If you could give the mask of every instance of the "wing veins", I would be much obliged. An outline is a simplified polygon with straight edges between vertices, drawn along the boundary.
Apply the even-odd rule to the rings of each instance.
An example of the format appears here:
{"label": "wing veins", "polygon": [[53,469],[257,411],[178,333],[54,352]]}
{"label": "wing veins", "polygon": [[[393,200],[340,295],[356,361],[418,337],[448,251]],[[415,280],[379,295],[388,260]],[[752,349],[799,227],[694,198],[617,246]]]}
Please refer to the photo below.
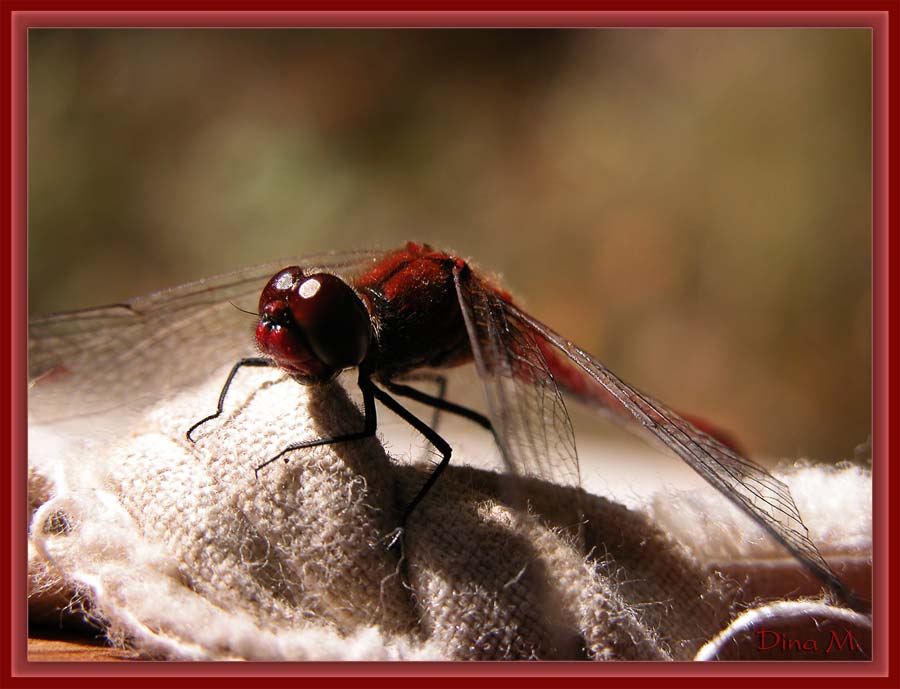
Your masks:
{"label": "wing veins", "polygon": [[[550,343],[564,353],[597,384],[607,391],[647,431],[666,445],[774,537],[823,581],[850,603],[853,599],[822,556],[811,539],[787,486],[750,460],[737,456],[725,446],[693,426],[660,403],[634,389],[616,376],[598,361],[572,343],[509,303],[505,308],[528,323]],[[725,460],[753,469],[747,473],[734,466],[728,466]],[[743,480],[745,476],[759,485],[759,489]]]}

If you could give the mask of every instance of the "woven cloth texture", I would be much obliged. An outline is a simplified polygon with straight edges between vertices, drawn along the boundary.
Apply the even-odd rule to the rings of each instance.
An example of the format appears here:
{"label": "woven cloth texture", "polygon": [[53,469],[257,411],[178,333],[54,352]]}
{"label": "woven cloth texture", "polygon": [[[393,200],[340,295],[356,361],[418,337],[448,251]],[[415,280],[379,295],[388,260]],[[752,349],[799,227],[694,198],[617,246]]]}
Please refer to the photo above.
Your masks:
{"label": "woven cloth texture", "polygon": [[[411,517],[401,540],[388,547],[403,507],[422,483],[431,467],[406,465],[387,456],[376,438],[297,451],[255,473],[254,469],[292,441],[339,435],[363,427],[359,410],[338,384],[308,389],[271,370],[254,370],[241,377],[229,392],[224,415],[198,429],[194,446],[183,437],[187,427],[206,414],[217,396],[221,377],[167,400],[134,421],[105,420],[97,432],[84,424],[32,424],[29,428],[29,594],[31,619],[50,619],[64,612],[84,614],[99,623],[114,643],[133,648],[152,659],[367,660],[547,659],[648,660],[689,659],[754,598],[745,581],[724,575],[709,563],[736,557],[722,538],[711,544],[702,516],[707,506],[667,514],[668,499],[631,510],[611,500],[532,478],[515,478],[453,463]],[[868,558],[868,472],[849,466],[841,471],[813,472],[816,479],[859,496],[853,516],[828,535],[829,558]],[[758,534],[740,538],[739,557],[759,557]],[[731,534],[742,533],[747,521],[737,520]]]}

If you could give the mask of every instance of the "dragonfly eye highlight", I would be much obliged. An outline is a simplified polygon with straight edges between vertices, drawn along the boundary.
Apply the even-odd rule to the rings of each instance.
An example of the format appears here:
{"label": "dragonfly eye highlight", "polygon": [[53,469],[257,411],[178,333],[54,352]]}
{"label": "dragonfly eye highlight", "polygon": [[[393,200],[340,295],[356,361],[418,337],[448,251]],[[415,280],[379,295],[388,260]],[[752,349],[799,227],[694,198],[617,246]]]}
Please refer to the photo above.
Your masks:
{"label": "dragonfly eye highlight", "polygon": [[258,307],[261,317],[267,307],[271,310],[273,304],[280,302],[286,303],[292,290],[299,280],[303,280],[303,273],[301,268],[297,266],[291,266],[284,269],[271,278],[261,293]]}

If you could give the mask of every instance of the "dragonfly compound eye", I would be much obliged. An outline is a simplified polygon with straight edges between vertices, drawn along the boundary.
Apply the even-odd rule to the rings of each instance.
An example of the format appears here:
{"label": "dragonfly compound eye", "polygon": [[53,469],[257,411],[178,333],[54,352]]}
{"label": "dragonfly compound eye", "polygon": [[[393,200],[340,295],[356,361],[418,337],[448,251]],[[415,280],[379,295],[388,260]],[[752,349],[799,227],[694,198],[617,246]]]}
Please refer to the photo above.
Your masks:
{"label": "dragonfly compound eye", "polygon": [[286,305],[292,290],[299,280],[305,279],[301,268],[297,266],[291,266],[282,270],[270,279],[261,293],[258,308],[261,316],[267,307],[271,309],[272,305],[279,303]]}
{"label": "dragonfly compound eye", "polygon": [[291,291],[288,302],[293,319],[303,331],[313,352],[327,365],[341,369],[358,365],[365,357],[369,346],[371,330],[369,314],[358,295],[341,279],[333,275],[320,273],[299,280]]}
{"label": "dragonfly compound eye", "polygon": [[371,327],[368,312],[359,297],[343,280],[329,274],[304,275],[302,270],[296,266],[285,269],[274,276],[263,290],[260,301],[260,322],[257,328],[257,340],[261,350],[275,360],[277,364],[305,383],[323,382],[332,378],[341,370],[357,365],[365,358],[369,346]]}

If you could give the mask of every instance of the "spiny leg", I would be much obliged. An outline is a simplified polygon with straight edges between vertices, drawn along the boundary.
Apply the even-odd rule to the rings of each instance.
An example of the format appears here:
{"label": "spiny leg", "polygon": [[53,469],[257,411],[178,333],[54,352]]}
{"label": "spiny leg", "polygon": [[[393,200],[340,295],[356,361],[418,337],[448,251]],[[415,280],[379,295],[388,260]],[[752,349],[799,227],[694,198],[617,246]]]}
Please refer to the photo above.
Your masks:
{"label": "spiny leg", "polygon": [[[418,390],[415,388],[411,388],[407,384],[413,382],[421,382],[434,383],[438,389],[432,399],[444,400],[446,395],[447,385],[447,380],[446,376],[428,371],[421,371],[403,376],[403,385],[397,383],[395,393],[409,397],[402,390]],[[430,421],[428,425],[437,432],[439,425],[441,414],[441,408],[432,404],[433,413]],[[420,461],[425,462],[430,460],[431,454],[427,446],[423,451]],[[390,388],[393,383],[387,383],[386,387]]]}
{"label": "spiny leg", "polygon": [[186,438],[192,443],[196,443],[191,435],[198,427],[222,415],[225,398],[234,378],[239,370],[244,367],[271,367],[276,365],[272,360],[260,357],[245,357],[236,362],[229,373],[223,386],[218,400],[216,412],[202,419],[191,426],[186,433]]}
{"label": "spiny leg", "polygon": [[[349,441],[362,439],[374,436],[377,428],[377,416],[374,401],[375,394],[379,392],[369,378],[367,374],[360,370],[358,384],[363,397],[364,411],[364,425],[362,430],[333,437],[293,443],[287,446],[277,454],[262,464],[256,467],[255,471],[257,476],[261,469],[283,457],[290,452],[301,449],[332,444]],[[289,461],[285,456],[284,462]]]}
{"label": "spiny leg", "polygon": [[[378,394],[383,395],[378,399],[418,430],[442,455],[442,459],[429,476],[414,498],[405,509],[402,520],[402,526],[405,526],[406,521],[415,508],[425,496],[449,463],[451,448],[437,432],[414,416],[385,393],[379,390]],[[437,410],[452,413],[472,421],[489,431],[494,432],[491,423],[484,415],[446,400],[441,397],[435,397],[409,386],[384,380],[384,385],[392,392],[431,406]]]}
{"label": "spiny leg", "polygon": [[445,411],[473,421],[488,431],[494,430],[490,421],[486,416],[463,406],[447,401],[443,396],[443,389],[439,396],[433,396],[406,385],[396,383],[392,381],[383,381],[384,386],[395,394],[412,399],[432,407],[439,411]]}
{"label": "spiny leg", "polygon": [[[437,393],[432,397],[435,399],[444,400],[446,395],[447,385],[447,379],[444,375],[427,371],[422,371],[402,376],[403,384],[391,382],[384,384],[390,389],[393,387],[405,389],[414,389],[405,384],[412,382],[425,382],[434,383],[437,388]],[[437,431],[439,423],[441,410],[438,406],[431,405],[434,411],[432,418],[429,424],[431,428]],[[396,394],[404,395],[404,392],[395,390]]]}

